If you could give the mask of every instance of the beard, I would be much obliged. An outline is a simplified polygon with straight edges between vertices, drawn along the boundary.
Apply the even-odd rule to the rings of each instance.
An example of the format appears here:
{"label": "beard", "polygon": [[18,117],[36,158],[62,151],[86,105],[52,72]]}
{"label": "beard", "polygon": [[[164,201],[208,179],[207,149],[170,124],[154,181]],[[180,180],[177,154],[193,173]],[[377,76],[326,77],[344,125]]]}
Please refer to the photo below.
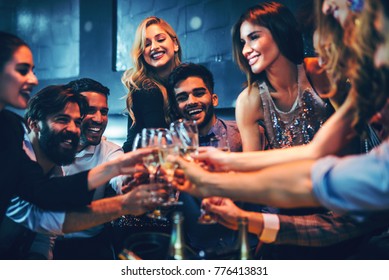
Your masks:
{"label": "beard", "polygon": [[208,125],[210,121],[212,121],[214,114],[214,107],[211,103],[205,112],[205,115],[203,121],[197,126],[200,128],[204,127]]}
{"label": "beard", "polygon": [[[42,130],[41,131],[41,135],[39,139],[39,143],[41,148],[48,158],[52,161],[57,165],[67,165],[73,163],[78,148],[79,138],[78,134],[70,132],[61,132],[57,133],[51,130],[45,122],[43,122]],[[65,149],[60,146],[61,142],[68,139],[72,140],[70,149]]]}

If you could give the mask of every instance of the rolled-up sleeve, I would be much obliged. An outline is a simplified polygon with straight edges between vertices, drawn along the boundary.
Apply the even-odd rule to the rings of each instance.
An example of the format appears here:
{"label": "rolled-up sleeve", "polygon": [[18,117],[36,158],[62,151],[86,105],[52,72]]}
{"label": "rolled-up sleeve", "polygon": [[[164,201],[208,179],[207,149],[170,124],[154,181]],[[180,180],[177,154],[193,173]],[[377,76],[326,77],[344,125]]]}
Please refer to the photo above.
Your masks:
{"label": "rolled-up sleeve", "polygon": [[62,229],[65,218],[65,212],[45,211],[38,207],[17,197],[11,201],[11,204],[7,210],[7,216],[15,222],[21,224],[31,230],[40,233],[46,234],[63,235]]}
{"label": "rolled-up sleeve", "polygon": [[347,213],[360,217],[365,216],[377,211],[389,210],[389,147],[388,140],[379,147],[366,155],[352,156],[341,158],[331,156],[320,160],[313,165],[311,175],[314,195],[324,206],[340,214]]}

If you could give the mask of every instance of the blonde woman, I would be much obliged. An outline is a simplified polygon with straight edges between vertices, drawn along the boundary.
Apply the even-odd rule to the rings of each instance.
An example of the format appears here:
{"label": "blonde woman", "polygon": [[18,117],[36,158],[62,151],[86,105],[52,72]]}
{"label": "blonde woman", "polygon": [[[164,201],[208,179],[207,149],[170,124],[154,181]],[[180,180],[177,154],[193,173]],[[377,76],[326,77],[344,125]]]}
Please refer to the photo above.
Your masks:
{"label": "blonde woman", "polygon": [[180,64],[181,60],[181,46],[175,31],[166,21],[157,17],[153,16],[147,18],[141,22],[136,31],[135,38],[131,54],[133,67],[125,72],[122,78],[122,82],[128,88],[127,101],[127,108],[129,112],[127,139],[123,146],[125,152],[132,150],[132,144],[136,134],[144,128],[161,127],[167,127],[171,120],[172,116],[168,100],[167,90],[165,85],[168,77],[174,68]]}

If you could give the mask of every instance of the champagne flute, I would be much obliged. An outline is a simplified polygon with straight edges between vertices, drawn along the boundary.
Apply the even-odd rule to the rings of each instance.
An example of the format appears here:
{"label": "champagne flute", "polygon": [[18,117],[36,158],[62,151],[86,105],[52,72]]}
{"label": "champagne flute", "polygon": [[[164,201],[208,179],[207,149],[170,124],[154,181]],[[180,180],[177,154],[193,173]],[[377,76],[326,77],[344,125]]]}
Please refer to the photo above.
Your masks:
{"label": "champagne flute", "polygon": [[180,141],[180,153],[186,160],[193,161],[190,155],[192,153],[197,153],[199,144],[197,124],[195,120],[188,120],[180,119],[170,124],[170,130],[175,133]]}
{"label": "champagne flute", "polygon": [[[158,169],[160,163],[159,162],[159,158],[157,153],[150,153],[150,154],[144,157],[143,158],[143,163],[149,172],[149,175],[150,183],[154,183],[155,181],[155,175]],[[147,129],[145,127],[142,131],[141,138],[141,147],[152,147],[157,148],[158,146],[157,137],[158,129],[151,128]]]}
{"label": "champagne flute", "polygon": [[[153,147],[158,148],[158,129],[150,128],[144,128],[141,132],[137,134],[134,140],[133,146],[133,150],[140,148],[149,147]],[[149,173],[149,179],[150,183],[155,183],[155,176],[158,170],[160,164],[159,159],[159,153],[154,153],[154,152],[144,157],[143,158],[143,164],[147,169]],[[155,219],[164,220],[168,220],[165,216],[161,214],[161,210],[158,206],[157,208],[147,214],[148,217]]]}
{"label": "champagne flute", "polygon": [[[228,138],[226,133],[222,133],[221,135],[211,138],[210,142],[210,146],[212,146],[222,151],[229,152],[230,152],[230,148]],[[207,211],[201,207],[200,212],[200,216],[198,219],[198,223],[203,224],[216,224],[217,222],[208,211]]]}
{"label": "champagne flute", "polygon": [[179,192],[172,187],[172,182],[174,178],[174,173],[178,165],[168,160],[168,155],[172,155],[177,156],[179,155],[179,145],[180,143],[177,136],[174,132],[163,130],[165,131],[159,131],[158,135],[159,157],[160,164],[162,172],[166,175],[169,197],[167,202],[163,204],[163,206],[182,205],[182,202],[178,201]]}

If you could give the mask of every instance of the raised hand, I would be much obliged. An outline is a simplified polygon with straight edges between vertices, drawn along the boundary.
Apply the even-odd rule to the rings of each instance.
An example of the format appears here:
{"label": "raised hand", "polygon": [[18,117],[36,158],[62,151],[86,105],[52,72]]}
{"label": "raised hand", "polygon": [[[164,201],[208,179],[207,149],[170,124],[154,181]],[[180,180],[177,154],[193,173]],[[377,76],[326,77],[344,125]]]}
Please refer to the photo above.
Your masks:
{"label": "raised hand", "polygon": [[205,197],[209,196],[208,191],[211,186],[208,183],[212,173],[208,171],[203,168],[198,164],[194,162],[190,162],[186,160],[181,157],[169,157],[172,161],[179,165],[179,169],[176,170],[174,179],[172,183],[173,187],[174,187],[180,191],[188,192],[190,194],[194,196],[201,197]]}
{"label": "raised hand", "polygon": [[246,211],[238,207],[231,199],[227,198],[213,197],[203,199],[202,204],[206,211],[210,212],[217,221],[224,226],[233,230],[238,230],[238,219],[240,218],[247,217],[249,221],[248,229],[250,233],[258,235],[262,234],[263,228],[263,217],[261,213],[253,212]]}
{"label": "raised hand", "polygon": [[167,192],[164,189],[164,184],[159,184],[153,183],[155,184],[151,184],[141,185],[133,189],[129,192],[125,194],[125,206],[124,206],[126,214],[136,215],[140,215],[146,213],[146,212],[154,209],[158,206],[165,202],[168,196]]}
{"label": "raised hand", "polygon": [[140,186],[138,185],[149,183],[149,175],[148,171],[144,166],[143,164],[137,164],[135,167],[135,172],[132,174],[123,176],[123,183],[121,189],[122,193],[126,193],[130,191],[135,187]]}
{"label": "raised hand", "polygon": [[202,162],[207,166],[210,171],[229,171],[233,169],[233,166],[230,159],[232,158],[234,153],[225,152],[220,150],[220,149],[213,147],[200,147],[199,150],[198,154],[196,154],[192,155],[192,156],[195,161]]}
{"label": "raised hand", "polygon": [[153,153],[157,153],[157,150],[153,148],[142,148],[134,151],[123,154],[121,157],[117,158],[117,162],[116,166],[118,169],[119,174],[124,175],[132,174],[136,172],[137,171],[135,167],[138,164],[142,164],[143,162],[143,158]]}
{"label": "raised hand", "polygon": [[244,217],[248,217],[248,212],[243,210],[236,206],[236,205],[231,199],[225,198],[215,197],[211,197],[203,200],[202,205],[205,209],[207,211],[213,215],[220,224],[231,229],[236,230],[238,229],[238,218]]}

